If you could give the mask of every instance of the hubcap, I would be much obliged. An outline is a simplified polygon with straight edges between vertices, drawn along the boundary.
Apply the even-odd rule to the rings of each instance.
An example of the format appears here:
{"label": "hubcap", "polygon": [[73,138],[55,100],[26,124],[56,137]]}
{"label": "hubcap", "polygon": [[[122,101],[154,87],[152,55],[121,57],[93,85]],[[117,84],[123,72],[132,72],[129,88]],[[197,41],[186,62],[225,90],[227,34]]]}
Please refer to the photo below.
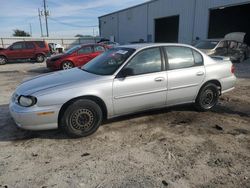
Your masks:
{"label": "hubcap", "polygon": [[37,61],[42,62],[44,60],[43,56],[38,56],[37,59]]}
{"label": "hubcap", "polygon": [[63,68],[64,70],[73,68],[73,66],[71,62],[64,62],[63,64]]}
{"label": "hubcap", "polygon": [[205,108],[209,108],[213,106],[215,102],[215,98],[214,93],[212,90],[208,89],[203,93],[201,102],[202,104]]}
{"label": "hubcap", "polygon": [[87,131],[91,129],[93,125],[94,121],[94,114],[88,109],[77,109],[72,115],[70,119],[72,127],[73,128],[77,130],[83,131]]}
{"label": "hubcap", "polygon": [[6,59],[4,58],[0,58],[0,64],[2,64],[6,63]]}

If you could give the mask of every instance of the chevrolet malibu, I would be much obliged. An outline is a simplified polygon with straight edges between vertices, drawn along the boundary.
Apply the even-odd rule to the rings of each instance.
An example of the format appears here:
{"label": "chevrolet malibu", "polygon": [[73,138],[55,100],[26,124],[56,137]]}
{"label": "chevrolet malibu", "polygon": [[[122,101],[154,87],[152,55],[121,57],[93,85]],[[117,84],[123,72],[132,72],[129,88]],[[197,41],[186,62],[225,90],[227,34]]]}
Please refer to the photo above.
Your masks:
{"label": "chevrolet malibu", "polygon": [[105,52],[88,63],[81,67],[58,72],[36,77],[30,80],[24,82],[17,88],[12,97],[9,107],[12,116],[18,126],[24,129],[35,130],[43,130],[61,128],[68,134],[73,137],[87,136],[95,132],[101,124],[102,120],[146,110],[188,103],[193,103],[198,110],[203,111],[212,109],[216,104],[220,95],[233,89],[235,84],[236,78],[234,74],[234,68],[232,64],[229,60],[223,59],[216,61],[195,48],[188,45],[176,44],[134,44],[113,48]]}

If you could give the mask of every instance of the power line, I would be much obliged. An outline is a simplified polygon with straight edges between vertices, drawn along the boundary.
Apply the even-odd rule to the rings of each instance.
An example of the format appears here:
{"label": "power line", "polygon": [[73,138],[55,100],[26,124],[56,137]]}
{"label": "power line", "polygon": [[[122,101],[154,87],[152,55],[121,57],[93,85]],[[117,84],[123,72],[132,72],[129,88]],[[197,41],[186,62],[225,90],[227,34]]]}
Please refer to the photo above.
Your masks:
{"label": "power line", "polygon": [[86,26],[79,25],[75,24],[67,23],[54,18],[52,18],[50,17],[49,19],[63,25],[71,26],[72,27],[85,28],[89,28],[98,27],[98,25]]}

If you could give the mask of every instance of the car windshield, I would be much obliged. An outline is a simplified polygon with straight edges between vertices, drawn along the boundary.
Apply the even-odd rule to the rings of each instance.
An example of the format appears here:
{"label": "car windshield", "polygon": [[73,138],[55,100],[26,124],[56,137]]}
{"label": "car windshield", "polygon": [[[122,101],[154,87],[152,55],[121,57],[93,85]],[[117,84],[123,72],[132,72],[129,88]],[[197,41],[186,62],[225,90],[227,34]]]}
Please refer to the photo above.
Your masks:
{"label": "car windshield", "polygon": [[201,49],[211,49],[215,48],[218,43],[218,41],[202,41],[195,45],[196,48]]}
{"label": "car windshield", "polygon": [[82,46],[78,45],[76,46],[75,46],[71,48],[64,52],[67,54],[70,54],[74,52],[80,48]]}
{"label": "car windshield", "polygon": [[128,58],[134,53],[135,49],[129,48],[114,48],[105,52],[93,59],[88,63],[81,67],[81,69],[94,74],[101,75],[112,75]]}

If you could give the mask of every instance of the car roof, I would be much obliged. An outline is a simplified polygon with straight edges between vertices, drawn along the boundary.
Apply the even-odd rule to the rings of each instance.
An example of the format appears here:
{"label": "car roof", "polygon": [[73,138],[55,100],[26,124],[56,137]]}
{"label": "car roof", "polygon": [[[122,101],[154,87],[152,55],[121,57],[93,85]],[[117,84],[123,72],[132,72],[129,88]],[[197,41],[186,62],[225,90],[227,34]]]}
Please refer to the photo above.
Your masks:
{"label": "car roof", "polygon": [[178,46],[189,47],[193,48],[192,46],[184,44],[178,43],[137,43],[139,44],[134,44],[122,45],[118,47],[131,48],[136,49],[136,50],[149,47],[153,47],[166,46]]}
{"label": "car roof", "polygon": [[105,45],[97,43],[89,43],[85,44],[79,44],[81,47],[93,45],[96,45],[105,46]]}

